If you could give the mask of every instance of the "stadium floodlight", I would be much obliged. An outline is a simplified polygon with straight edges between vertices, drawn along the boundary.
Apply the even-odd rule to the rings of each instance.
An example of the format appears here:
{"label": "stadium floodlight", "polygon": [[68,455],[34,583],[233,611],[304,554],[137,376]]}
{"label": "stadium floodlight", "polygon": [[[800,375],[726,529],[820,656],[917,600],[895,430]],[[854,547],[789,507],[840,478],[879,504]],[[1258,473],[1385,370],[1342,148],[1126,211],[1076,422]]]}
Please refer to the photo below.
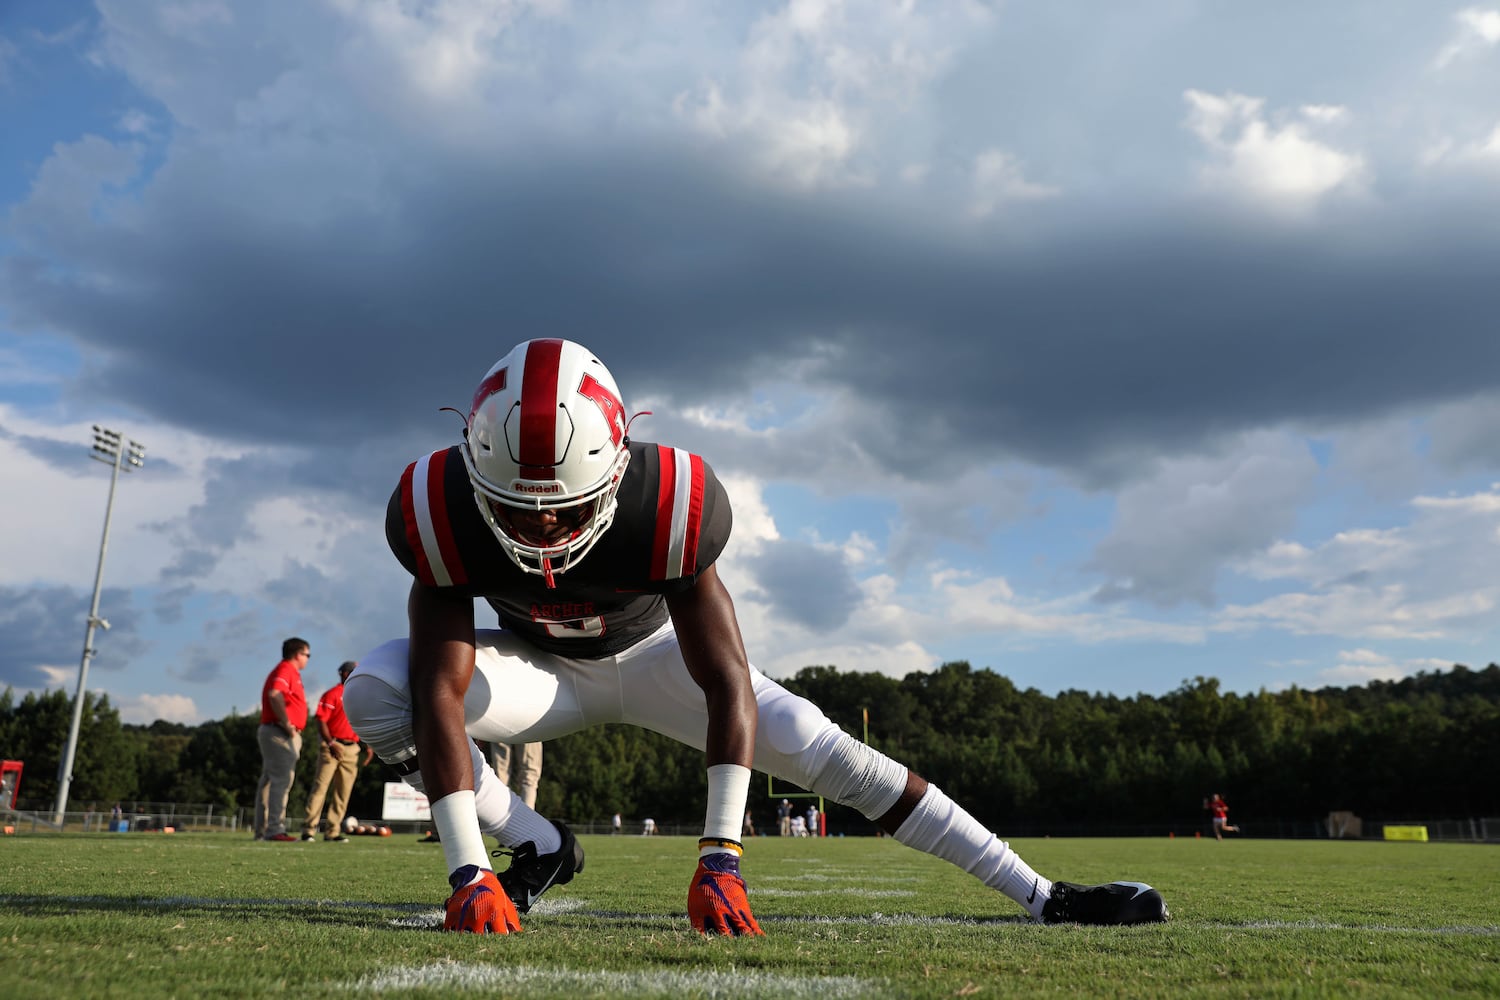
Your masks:
{"label": "stadium floodlight", "polygon": [[121,471],[130,472],[143,466],[145,447],[112,430],[93,425],[94,442],[90,457],[113,466],[95,579],[70,726],[59,770],[54,822],[62,829],[68,799],[84,701],[86,679],[90,660],[94,653],[93,644],[96,628],[110,629],[109,621],[99,618],[99,609],[102,575],[109,537],[115,491]]}

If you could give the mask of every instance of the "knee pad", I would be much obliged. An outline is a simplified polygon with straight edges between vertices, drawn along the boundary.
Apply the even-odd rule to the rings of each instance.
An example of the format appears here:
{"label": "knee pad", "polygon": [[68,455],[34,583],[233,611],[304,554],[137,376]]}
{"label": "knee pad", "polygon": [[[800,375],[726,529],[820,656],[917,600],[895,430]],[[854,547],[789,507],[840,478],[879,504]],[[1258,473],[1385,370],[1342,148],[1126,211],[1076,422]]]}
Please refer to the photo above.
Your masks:
{"label": "knee pad", "polygon": [[908,772],[906,767],[857,740],[830,723],[805,752],[812,778],[810,789],[835,801],[855,808],[872,820],[878,819],[892,808],[905,790]]}

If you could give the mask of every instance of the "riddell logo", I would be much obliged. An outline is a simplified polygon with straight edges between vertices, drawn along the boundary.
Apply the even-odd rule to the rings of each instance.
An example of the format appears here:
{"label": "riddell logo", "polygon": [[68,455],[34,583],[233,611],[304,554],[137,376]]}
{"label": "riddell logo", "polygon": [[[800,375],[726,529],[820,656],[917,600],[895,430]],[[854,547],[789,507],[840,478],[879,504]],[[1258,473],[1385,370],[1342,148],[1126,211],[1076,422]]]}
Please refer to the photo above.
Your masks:
{"label": "riddell logo", "polygon": [[561,485],[557,483],[540,484],[515,480],[512,485],[512,490],[517,493],[536,494],[553,494],[562,492]]}

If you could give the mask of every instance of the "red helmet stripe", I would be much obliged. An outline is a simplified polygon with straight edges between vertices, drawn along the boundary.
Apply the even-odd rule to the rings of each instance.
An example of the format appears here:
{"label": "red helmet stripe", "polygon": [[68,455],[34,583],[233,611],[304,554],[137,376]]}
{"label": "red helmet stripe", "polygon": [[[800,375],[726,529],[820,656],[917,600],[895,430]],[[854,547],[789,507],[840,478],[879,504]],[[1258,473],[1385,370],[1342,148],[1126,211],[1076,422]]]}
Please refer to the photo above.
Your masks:
{"label": "red helmet stripe", "polygon": [[554,480],[557,455],[557,421],[559,398],[559,367],[563,341],[556,339],[531,340],[527,348],[522,379],[519,439],[519,474],[523,479]]}

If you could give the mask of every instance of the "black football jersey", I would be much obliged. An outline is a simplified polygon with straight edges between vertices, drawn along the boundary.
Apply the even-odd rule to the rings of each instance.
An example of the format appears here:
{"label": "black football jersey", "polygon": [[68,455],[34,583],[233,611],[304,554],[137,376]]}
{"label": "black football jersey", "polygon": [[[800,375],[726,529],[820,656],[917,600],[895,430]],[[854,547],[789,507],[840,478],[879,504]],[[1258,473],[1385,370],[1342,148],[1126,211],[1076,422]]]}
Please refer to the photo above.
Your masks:
{"label": "black football jersey", "polygon": [[544,650],[579,659],[615,655],[658,629],[667,618],[664,596],[686,589],[719,557],[729,537],[733,517],[726,493],[709,466],[697,455],[667,446],[630,441],[630,460],[618,491],[615,518],[588,553],[547,587],[542,576],[524,572],[505,553],[478,507],[459,446],[437,451],[409,465],[389,501],[386,524],[387,541],[402,564],[420,583],[486,599],[498,614],[501,627],[519,634]]}

